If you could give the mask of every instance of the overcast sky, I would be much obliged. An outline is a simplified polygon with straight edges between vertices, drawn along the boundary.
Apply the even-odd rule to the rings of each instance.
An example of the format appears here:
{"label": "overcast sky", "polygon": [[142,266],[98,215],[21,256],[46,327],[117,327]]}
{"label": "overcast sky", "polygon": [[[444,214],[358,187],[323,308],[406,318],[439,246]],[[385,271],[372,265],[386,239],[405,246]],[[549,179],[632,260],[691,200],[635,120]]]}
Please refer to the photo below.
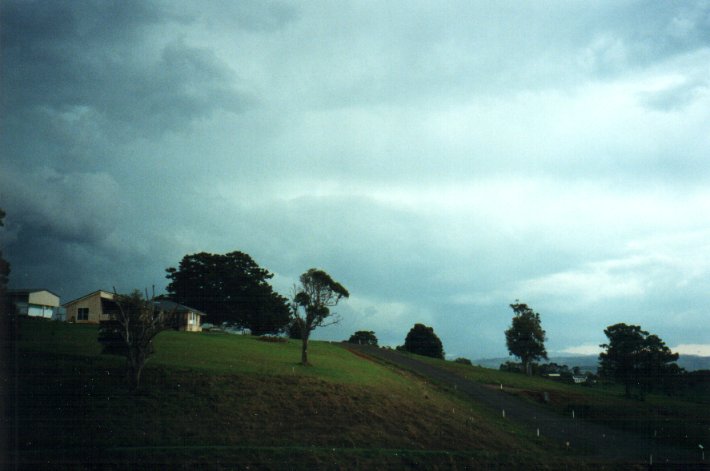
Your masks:
{"label": "overcast sky", "polygon": [[589,2],[561,1],[366,2],[102,1],[3,1],[1,11],[2,151],[0,157],[0,206],[8,213],[0,242],[12,266],[11,287],[47,287],[67,301],[97,289],[165,288],[165,269],[189,253],[243,251],[274,274],[273,286],[285,296],[300,274],[312,267],[323,268],[352,292],[339,308],[342,324],[315,331],[315,338],[341,340],[356,330],[374,330],[383,345],[399,345],[416,321],[433,326],[449,355],[475,358],[507,355],[503,332],[509,325],[516,298],[540,312],[549,352],[597,352],[607,326],[620,322],[639,324],[682,353],[710,353],[710,5],[708,1]]}

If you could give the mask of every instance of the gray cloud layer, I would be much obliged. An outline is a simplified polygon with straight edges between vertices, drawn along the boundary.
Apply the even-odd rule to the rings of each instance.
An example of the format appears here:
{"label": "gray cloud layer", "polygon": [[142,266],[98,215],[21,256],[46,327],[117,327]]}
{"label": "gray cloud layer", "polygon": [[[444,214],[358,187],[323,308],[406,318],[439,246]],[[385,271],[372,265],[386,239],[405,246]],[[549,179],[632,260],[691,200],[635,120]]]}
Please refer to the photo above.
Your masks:
{"label": "gray cloud layer", "polygon": [[13,286],[45,285],[68,299],[98,288],[164,287],[163,270],[190,252],[243,250],[276,274],[276,287],[283,293],[310,266],[322,267],[347,286],[354,296],[342,309],[343,325],[317,333],[324,338],[345,338],[355,329],[374,329],[385,343],[398,344],[415,321],[433,325],[450,353],[475,357],[505,353],[503,332],[512,314],[507,305],[518,297],[540,311],[550,339],[549,351],[601,343],[605,326],[622,321],[639,323],[672,344],[710,344],[710,333],[702,328],[710,274],[709,178],[710,6],[707,2],[602,2],[588,8],[566,2],[335,3],[225,2],[8,2],[1,8],[3,151],[0,157],[0,204],[9,214],[0,240],[13,267]]}

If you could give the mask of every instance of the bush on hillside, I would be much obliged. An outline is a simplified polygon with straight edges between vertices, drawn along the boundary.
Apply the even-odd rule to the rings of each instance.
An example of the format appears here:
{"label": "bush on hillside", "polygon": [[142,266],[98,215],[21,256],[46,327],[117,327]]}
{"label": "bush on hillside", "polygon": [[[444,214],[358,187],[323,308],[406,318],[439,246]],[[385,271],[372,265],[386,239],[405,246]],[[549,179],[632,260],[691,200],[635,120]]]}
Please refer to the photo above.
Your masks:
{"label": "bush on hillside", "polygon": [[417,354],[434,358],[443,359],[444,355],[443,346],[438,336],[434,333],[433,328],[418,323],[414,325],[407,335],[404,346],[404,350]]}
{"label": "bush on hillside", "polygon": [[357,331],[349,338],[348,343],[352,343],[357,344],[378,346],[378,339],[373,331]]}

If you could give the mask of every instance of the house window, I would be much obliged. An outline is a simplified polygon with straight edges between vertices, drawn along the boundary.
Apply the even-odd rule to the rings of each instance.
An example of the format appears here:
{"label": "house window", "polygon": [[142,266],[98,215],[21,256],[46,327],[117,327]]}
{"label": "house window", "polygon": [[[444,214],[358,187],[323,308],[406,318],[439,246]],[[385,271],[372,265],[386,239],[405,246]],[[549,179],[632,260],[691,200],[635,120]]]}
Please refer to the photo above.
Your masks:
{"label": "house window", "polygon": [[189,312],[188,315],[188,325],[194,325],[195,323],[195,318],[196,316],[194,312]]}
{"label": "house window", "polygon": [[77,316],[77,320],[88,320],[89,318],[89,308],[78,308]]}

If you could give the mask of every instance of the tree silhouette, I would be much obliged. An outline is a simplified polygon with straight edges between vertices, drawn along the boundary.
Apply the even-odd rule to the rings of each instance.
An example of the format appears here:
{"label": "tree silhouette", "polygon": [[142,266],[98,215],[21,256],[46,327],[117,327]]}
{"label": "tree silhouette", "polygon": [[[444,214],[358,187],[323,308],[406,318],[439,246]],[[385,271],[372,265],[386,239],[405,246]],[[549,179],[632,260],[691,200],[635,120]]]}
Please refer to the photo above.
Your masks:
{"label": "tree silhouette", "polygon": [[542,328],[539,314],[535,312],[525,304],[516,302],[510,305],[514,312],[511,327],[505,333],[507,346],[510,354],[520,358],[526,373],[529,377],[532,373],[532,362],[542,358],[547,359],[547,353],[544,346],[545,336],[545,332]]}
{"label": "tree silhouette", "polygon": [[127,360],[127,381],[131,390],[135,390],[139,387],[142,370],[148,358],[153,352],[153,339],[161,332],[171,327],[175,312],[169,312],[159,309],[154,295],[149,300],[147,294],[144,298],[138,290],[134,290],[130,295],[123,295],[114,292],[114,299],[118,308],[113,316],[116,330],[125,344],[124,354]]}
{"label": "tree silhouette", "polygon": [[672,352],[658,336],[650,334],[637,325],[628,325],[624,323],[620,323],[607,327],[604,332],[610,342],[599,346],[606,350],[599,355],[599,374],[623,384],[627,398],[631,394],[631,390],[635,385],[642,391],[651,391],[669,375],[678,373],[680,369],[673,363],[677,360],[679,355]]}
{"label": "tree silhouette", "polygon": [[210,322],[214,324],[226,322],[249,328],[254,335],[279,332],[285,328],[289,321],[288,300],[274,291],[267,281],[274,275],[262,268],[246,253],[235,251],[223,255],[203,252],[184,256],[177,269],[173,267],[166,269],[166,277],[172,281],[166,288],[170,299],[181,304],[190,306],[206,313]]}
{"label": "tree silhouette", "polygon": [[349,292],[339,283],[334,280],[323,270],[312,268],[300,276],[300,286],[294,287],[294,291],[291,304],[293,322],[298,324],[301,333],[302,345],[301,363],[308,366],[308,341],[311,333],[316,327],[330,325],[339,321],[336,315],[330,312],[330,308],[335,307],[341,299],[349,297]]}
{"label": "tree silhouette", "polygon": [[351,335],[348,341],[350,343],[365,345],[371,345],[378,346],[378,340],[374,331],[358,331]]}
{"label": "tree silhouette", "polygon": [[420,355],[443,359],[444,355],[442,342],[434,332],[433,328],[417,323],[409,331],[405,339],[404,350]]}

